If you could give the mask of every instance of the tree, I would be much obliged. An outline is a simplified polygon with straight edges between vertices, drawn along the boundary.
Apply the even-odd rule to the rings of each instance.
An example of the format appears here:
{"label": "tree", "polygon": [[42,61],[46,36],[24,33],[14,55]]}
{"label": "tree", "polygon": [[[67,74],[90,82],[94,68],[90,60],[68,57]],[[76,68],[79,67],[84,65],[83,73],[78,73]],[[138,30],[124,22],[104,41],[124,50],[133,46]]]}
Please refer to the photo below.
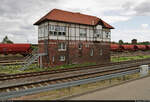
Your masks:
{"label": "tree", "polygon": [[137,44],[146,45],[150,45],[150,42],[148,41],[144,41],[146,42],[140,42]]}
{"label": "tree", "polygon": [[12,44],[14,43],[10,40],[9,40],[7,36],[5,36],[2,41],[2,43],[11,44]]}
{"label": "tree", "polygon": [[124,43],[123,40],[119,40],[119,44],[123,44]]}
{"label": "tree", "polygon": [[137,44],[137,39],[132,39],[131,43],[132,41],[132,44]]}

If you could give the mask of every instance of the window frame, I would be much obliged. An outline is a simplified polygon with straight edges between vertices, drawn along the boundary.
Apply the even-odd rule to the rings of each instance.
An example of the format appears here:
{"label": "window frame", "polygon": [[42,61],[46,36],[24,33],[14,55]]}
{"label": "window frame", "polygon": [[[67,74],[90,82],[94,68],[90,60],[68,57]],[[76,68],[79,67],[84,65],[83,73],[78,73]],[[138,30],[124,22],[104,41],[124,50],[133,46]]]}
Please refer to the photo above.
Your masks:
{"label": "window frame", "polygon": [[59,43],[58,44],[58,51],[66,51],[67,47],[66,43],[65,42],[61,42]]}
{"label": "window frame", "polygon": [[91,47],[90,54],[91,57],[94,56],[94,49],[92,48]]}
{"label": "window frame", "polygon": [[94,32],[94,37],[98,38],[102,38],[102,34],[103,36],[102,31],[101,29],[95,29]]}
{"label": "window frame", "polygon": [[[87,29],[85,28],[80,28],[79,36],[82,37],[87,37]],[[85,32],[84,33],[80,31],[85,30]]]}
{"label": "window frame", "polygon": [[109,32],[104,33],[106,34],[106,38],[110,39],[111,35],[111,34],[110,30]]}
{"label": "window frame", "polygon": [[59,57],[59,61],[64,62],[66,59],[65,55],[60,55]]}
{"label": "window frame", "polygon": [[66,26],[53,25],[49,25],[49,29],[50,35],[55,36],[66,36]]}

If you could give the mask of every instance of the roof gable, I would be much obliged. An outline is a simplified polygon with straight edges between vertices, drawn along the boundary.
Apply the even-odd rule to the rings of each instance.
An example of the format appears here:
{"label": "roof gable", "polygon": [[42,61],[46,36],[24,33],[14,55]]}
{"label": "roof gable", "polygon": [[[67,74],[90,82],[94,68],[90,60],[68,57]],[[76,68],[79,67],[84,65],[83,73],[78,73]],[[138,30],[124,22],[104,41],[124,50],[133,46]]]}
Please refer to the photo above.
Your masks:
{"label": "roof gable", "polygon": [[57,9],[54,9],[51,11],[35,23],[34,24],[34,25],[38,25],[42,22],[46,20],[59,21],[71,23],[81,24],[88,25],[92,25],[92,26],[96,25],[100,22],[102,22],[104,26],[105,27],[110,29],[114,29],[113,27],[105,22],[99,18],[94,16],[87,15],[79,13],[75,13],[61,10]]}

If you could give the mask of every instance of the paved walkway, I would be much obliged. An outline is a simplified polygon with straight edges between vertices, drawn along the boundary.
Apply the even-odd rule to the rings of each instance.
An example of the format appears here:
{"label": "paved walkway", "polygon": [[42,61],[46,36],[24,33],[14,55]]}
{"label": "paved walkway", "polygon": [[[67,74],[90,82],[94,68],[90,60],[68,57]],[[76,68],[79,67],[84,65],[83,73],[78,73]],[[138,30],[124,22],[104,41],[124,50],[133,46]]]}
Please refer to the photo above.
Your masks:
{"label": "paved walkway", "polygon": [[71,98],[68,100],[72,99],[70,100],[131,100],[129,99],[135,100],[139,99],[140,100],[150,100],[150,77],[146,77],[148,78],[144,78],[139,80],[133,81],[128,83],[113,87],[107,88],[108,89],[98,91],[91,93],[76,97]]}

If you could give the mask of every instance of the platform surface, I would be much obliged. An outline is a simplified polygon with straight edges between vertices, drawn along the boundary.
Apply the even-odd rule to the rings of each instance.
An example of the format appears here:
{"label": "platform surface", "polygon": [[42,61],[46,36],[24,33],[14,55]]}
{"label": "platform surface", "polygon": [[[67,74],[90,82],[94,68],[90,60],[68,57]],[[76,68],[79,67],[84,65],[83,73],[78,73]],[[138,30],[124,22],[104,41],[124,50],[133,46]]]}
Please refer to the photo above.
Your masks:
{"label": "platform surface", "polygon": [[147,77],[145,78],[133,81],[127,83],[112,87],[102,90],[97,91],[90,93],[75,97],[69,98],[69,100],[150,100],[150,77]]}

